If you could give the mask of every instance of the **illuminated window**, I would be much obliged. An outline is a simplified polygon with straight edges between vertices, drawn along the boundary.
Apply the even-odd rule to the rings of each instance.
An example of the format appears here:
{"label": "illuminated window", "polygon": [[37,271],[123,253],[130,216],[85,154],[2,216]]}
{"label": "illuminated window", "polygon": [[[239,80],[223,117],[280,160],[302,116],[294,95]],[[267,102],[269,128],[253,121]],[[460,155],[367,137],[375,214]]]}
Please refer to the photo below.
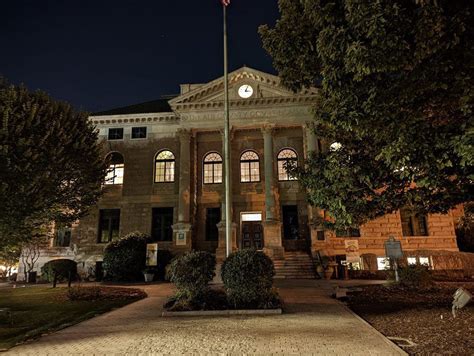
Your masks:
{"label": "illuminated window", "polygon": [[297,155],[295,151],[291,149],[284,149],[279,152],[277,159],[278,161],[278,176],[280,181],[297,180],[297,177],[292,175],[287,171],[286,167],[297,167]]}
{"label": "illuminated window", "polygon": [[113,153],[109,154],[110,161],[105,180],[105,184],[110,185],[118,185],[123,184],[124,170],[124,161],[123,157],[120,153],[116,152],[111,152]]}
{"label": "illuminated window", "polygon": [[388,258],[384,257],[377,257],[377,264],[378,270],[386,270],[390,269],[390,263]]}
{"label": "illuminated window", "polygon": [[208,153],[204,158],[203,166],[204,178],[204,184],[222,183],[223,168],[221,156],[217,153]]}
{"label": "illuminated window", "polygon": [[401,209],[400,212],[401,217],[402,229],[403,236],[428,236],[427,224],[427,220],[426,215],[421,214],[417,214],[413,212],[409,209]]}
{"label": "illuminated window", "polygon": [[407,257],[407,263],[412,266],[415,265],[420,265],[430,267],[430,261],[429,257]]}
{"label": "illuminated window", "polygon": [[245,151],[241,156],[240,160],[241,176],[241,182],[260,182],[259,156],[253,151]]}
{"label": "illuminated window", "polygon": [[155,162],[155,182],[174,182],[175,164],[175,156],[171,151],[165,150],[160,152],[156,155]]}

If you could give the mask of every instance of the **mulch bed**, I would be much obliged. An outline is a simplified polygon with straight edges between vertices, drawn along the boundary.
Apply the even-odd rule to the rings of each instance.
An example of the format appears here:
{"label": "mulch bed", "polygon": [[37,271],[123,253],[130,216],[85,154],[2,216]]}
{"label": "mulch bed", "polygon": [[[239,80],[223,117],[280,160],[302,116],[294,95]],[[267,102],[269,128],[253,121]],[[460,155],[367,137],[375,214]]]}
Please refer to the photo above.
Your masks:
{"label": "mulch bed", "polygon": [[362,292],[350,296],[348,303],[349,307],[387,337],[397,337],[407,339],[416,344],[416,346],[402,347],[406,352],[412,355],[451,354],[470,355],[474,354],[474,300],[456,313],[456,318],[452,317],[451,309],[454,293],[458,287],[463,287],[474,295],[474,282],[462,282],[458,283],[438,283],[433,287],[425,289],[413,290],[396,285],[388,286],[370,286],[364,287]]}

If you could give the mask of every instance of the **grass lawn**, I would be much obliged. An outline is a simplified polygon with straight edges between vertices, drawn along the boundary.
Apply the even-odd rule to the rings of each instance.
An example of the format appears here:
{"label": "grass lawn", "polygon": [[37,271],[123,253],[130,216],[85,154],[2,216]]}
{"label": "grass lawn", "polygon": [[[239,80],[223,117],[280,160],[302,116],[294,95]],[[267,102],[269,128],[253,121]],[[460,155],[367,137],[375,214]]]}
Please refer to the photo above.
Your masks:
{"label": "grass lawn", "polygon": [[54,331],[90,318],[97,315],[125,305],[147,296],[143,292],[132,289],[121,288],[120,295],[107,298],[107,292],[119,289],[101,287],[103,298],[96,300],[82,300],[70,301],[67,296],[67,288],[33,287],[26,288],[10,288],[0,289],[0,308],[12,308],[12,325],[0,324],[0,350],[9,348],[28,339],[34,338],[46,333]]}

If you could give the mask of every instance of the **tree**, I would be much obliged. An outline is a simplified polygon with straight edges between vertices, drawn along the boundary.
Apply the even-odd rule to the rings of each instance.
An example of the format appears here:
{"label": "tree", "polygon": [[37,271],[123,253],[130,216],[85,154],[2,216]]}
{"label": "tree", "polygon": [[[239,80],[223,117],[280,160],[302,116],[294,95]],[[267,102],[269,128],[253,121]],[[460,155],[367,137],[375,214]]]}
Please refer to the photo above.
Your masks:
{"label": "tree", "polygon": [[464,205],[464,214],[457,223],[456,229],[457,241],[460,251],[469,252],[474,252],[474,202],[469,202]]}
{"label": "tree", "polygon": [[6,277],[10,276],[13,267],[17,266],[20,258],[21,250],[18,246],[14,245],[4,245],[0,250],[0,265],[6,267],[4,272]]}
{"label": "tree", "polygon": [[41,255],[41,250],[47,246],[47,240],[42,237],[38,237],[22,244],[21,249],[21,261],[23,265],[23,269],[25,277],[25,282],[31,283],[30,276],[29,278],[30,273],[34,272],[35,266]]}
{"label": "tree", "polygon": [[311,86],[319,87],[319,97],[314,106],[314,130],[319,137],[325,138],[325,149],[308,160],[306,166],[296,172],[302,183],[308,190],[311,203],[329,212],[337,229],[353,226],[408,206],[418,213],[445,213],[454,206],[473,199],[474,130],[473,126],[474,86],[474,10],[470,1],[358,0],[279,0],[281,16],[273,29],[263,25],[260,29],[264,47],[272,57],[284,85],[295,91]]}
{"label": "tree", "polygon": [[106,172],[106,167],[98,140],[97,132],[84,113],[77,112],[67,103],[56,101],[43,92],[31,92],[23,86],[10,85],[0,77],[0,247],[10,242],[19,243],[38,237],[37,231],[54,221],[60,224],[69,224],[84,215],[89,207],[95,204],[101,193],[101,188]]}

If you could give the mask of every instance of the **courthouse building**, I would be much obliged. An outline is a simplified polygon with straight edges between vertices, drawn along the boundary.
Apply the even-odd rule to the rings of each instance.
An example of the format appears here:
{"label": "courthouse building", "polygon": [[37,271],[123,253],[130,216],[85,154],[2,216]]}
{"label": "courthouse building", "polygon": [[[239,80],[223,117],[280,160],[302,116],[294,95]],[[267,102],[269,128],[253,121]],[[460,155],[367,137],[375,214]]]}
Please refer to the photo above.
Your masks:
{"label": "courthouse building", "polygon": [[[59,230],[41,263],[54,258],[68,258],[76,260],[81,269],[99,270],[104,248],[108,242],[135,231],[149,234],[159,247],[178,253],[193,249],[215,252],[218,258],[223,258],[225,249],[223,202],[224,193],[223,174],[223,77],[203,84],[181,84],[179,94],[144,103],[97,113],[90,117],[106,147],[105,155],[111,155],[111,164],[104,195],[88,215],[67,231]],[[249,68],[244,67],[229,74],[231,136],[232,229],[234,249],[249,247],[261,249],[275,260],[278,268],[288,267],[291,261],[302,261],[318,254],[337,257],[337,261],[345,261],[346,240],[357,240],[360,255],[371,254],[376,257],[380,269],[385,254],[384,241],[392,235],[401,242],[405,252],[413,251],[412,261],[432,264],[429,254],[415,252],[439,250],[457,251],[453,215],[416,215],[404,210],[379,218],[357,229],[333,232],[324,230],[320,223],[325,212],[308,205],[305,189],[285,171],[285,163],[301,166],[310,152],[328,149],[328,143],[309,128],[312,118],[311,109],[318,94],[317,89],[304,90],[296,94],[283,88],[278,77]],[[375,268],[368,265],[361,260],[360,268]]]}

